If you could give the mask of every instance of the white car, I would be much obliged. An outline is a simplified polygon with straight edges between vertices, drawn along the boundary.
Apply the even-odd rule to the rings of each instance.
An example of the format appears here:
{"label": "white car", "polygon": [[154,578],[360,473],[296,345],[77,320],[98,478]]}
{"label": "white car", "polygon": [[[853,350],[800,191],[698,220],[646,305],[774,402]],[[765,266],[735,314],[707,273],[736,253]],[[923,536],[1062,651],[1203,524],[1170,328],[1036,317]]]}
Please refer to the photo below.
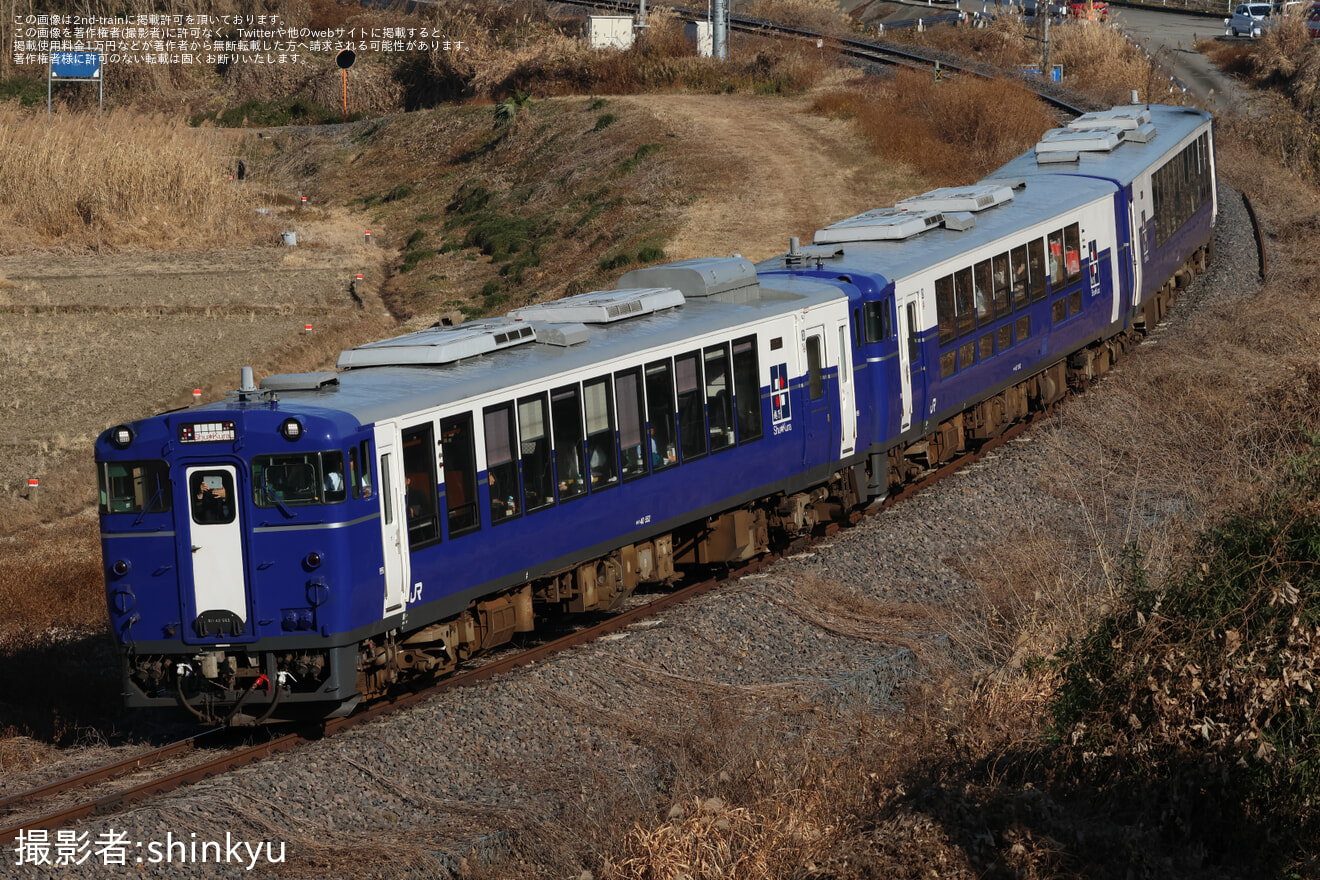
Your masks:
{"label": "white car", "polygon": [[1243,3],[1235,7],[1233,15],[1230,19],[1225,19],[1226,35],[1257,37],[1265,30],[1281,21],[1286,15],[1299,13],[1302,5],[1301,0],[1292,0],[1282,3]]}

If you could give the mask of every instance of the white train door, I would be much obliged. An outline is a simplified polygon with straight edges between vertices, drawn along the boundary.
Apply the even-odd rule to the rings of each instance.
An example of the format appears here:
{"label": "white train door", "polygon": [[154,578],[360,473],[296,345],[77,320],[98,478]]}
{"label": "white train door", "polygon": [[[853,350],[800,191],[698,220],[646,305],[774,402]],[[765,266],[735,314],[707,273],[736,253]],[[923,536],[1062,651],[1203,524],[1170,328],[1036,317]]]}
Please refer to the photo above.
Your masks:
{"label": "white train door", "polygon": [[395,429],[393,425],[375,427],[375,440],[381,511],[382,544],[383,552],[381,573],[384,577],[384,615],[388,616],[403,610],[409,576],[409,560],[406,551],[406,511],[403,492],[403,470],[395,438]]}
{"label": "white train door", "polygon": [[197,636],[241,636],[246,629],[248,599],[244,567],[243,536],[235,467],[229,464],[186,468],[186,478],[189,494],[189,535],[196,620],[193,626]]}
{"label": "white train door", "polygon": [[855,449],[856,437],[857,411],[855,401],[854,384],[848,322],[846,318],[838,324],[838,363],[840,414],[841,423],[840,430],[841,439],[840,450],[840,458],[851,455]]}

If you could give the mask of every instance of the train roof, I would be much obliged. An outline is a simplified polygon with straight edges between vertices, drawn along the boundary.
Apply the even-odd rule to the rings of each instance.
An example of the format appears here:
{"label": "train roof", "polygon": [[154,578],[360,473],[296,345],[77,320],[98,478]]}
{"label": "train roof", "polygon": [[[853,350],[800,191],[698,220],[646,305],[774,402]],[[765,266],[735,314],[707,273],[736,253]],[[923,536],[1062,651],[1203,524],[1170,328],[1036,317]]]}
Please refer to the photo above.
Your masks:
{"label": "train roof", "polygon": [[806,267],[817,261],[821,267],[869,273],[887,282],[923,273],[949,262],[962,260],[981,247],[1020,235],[1025,230],[1104,197],[1127,185],[1211,118],[1205,111],[1173,106],[1129,105],[1084,115],[1063,128],[1047,131],[1036,147],[979,181],[965,187],[947,187],[907,199],[890,208],[872,210],[817,231],[812,244],[757,264],[763,272]]}
{"label": "train roof", "polygon": [[[987,176],[984,182],[1020,179],[1056,178],[1061,175],[1097,177],[1113,181],[1122,186],[1129,186],[1159,158],[1169,152],[1212,118],[1208,112],[1191,107],[1134,104],[1083,115],[1064,128],[1048,131],[1036,147]],[[1119,137],[1106,137],[1106,132],[1122,131]]]}
{"label": "train roof", "polygon": [[[822,268],[871,273],[889,282],[925,272],[944,263],[966,259],[968,253],[986,245],[1020,234],[1023,230],[1110,195],[1117,189],[1112,183],[1077,177],[1066,186],[1039,180],[998,181],[994,187],[975,186],[933,191],[890,209],[868,212],[817,232],[817,243],[834,231],[839,237],[872,235],[874,227],[866,225],[866,217],[875,218],[883,226],[892,226],[904,216],[929,224],[921,215],[934,215],[937,221],[907,237],[881,238],[818,243],[801,248],[799,258],[786,253],[757,265],[764,272],[821,260]],[[948,211],[940,209],[940,196],[953,196],[1011,189],[1011,198],[973,211]],[[851,231],[843,224],[858,220]],[[893,235],[903,235],[906,229],[898,229]]]}
{"label": "train roof", "polygon": [[803,279],[775,278],[772,287],[758,284],[752,263],[741,258],[686,261],[627,273],[616,291],[598,291],[513,311],[508,317],[479,320],[451,327],[435,327],[342,352],[339,372],[266,376],[260,387],[278,394],[281,407],[313,406],[347,413],[364,425],[565,375],[590,373],[594,367],[652,349],[691,350],[704,335],[732,332],[747,325],[826,304],[845,296],[838,288]]}

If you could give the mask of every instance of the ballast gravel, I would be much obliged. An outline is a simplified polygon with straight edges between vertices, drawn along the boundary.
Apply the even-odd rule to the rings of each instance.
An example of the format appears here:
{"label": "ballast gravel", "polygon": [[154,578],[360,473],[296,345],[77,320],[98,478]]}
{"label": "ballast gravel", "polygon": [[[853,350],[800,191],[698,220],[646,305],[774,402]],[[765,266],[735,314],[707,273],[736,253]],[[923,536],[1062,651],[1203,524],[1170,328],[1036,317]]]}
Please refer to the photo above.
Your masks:
{"label": "ballast gravel", "polygon": [[[830,723],[863,709],[882,716],[900,709],[904,685],[931,672],[931,658],[957,658],[956,633],[905,630],[901,610],[908,605],[958,605],[977,590],[961,573],[1006,534],[1055,528],[1065,540],[1080,534],[1073,500],[1040,490],[1049,434],[1067,429],[1049,422],[932,488],[809,549],[617,635],[474,687],[442,694],[421,706],[157,799],[143,806],[70,829],[72,864],[17,865],[12,842],[4,845],[5,875],[17,878],[189,877],[388,878],[445,876],[473,860],[501,859],[516,849],[534,859],[538,842],[526,838],[527,829],[561,823],[565,834],[580,833],[583,817],[591,818],[600,837],[628,831],[609,824],[597,801],[605,796],[634,798],[663,817],[675,802],[674,779],[693,731],[709,734],[734,718],[747,723],[737,727],[815,740]],[[1221,185],[1215,263],[1191,286],[1160,333],[1175,333],[1188,314],[1208,302],[1247,294],[1259,284],[1256,248],[1240,196]],[[49,834],[50,861],[60,856],[56,831]],[[1105,394],[1103,382],[1088,393]]]}

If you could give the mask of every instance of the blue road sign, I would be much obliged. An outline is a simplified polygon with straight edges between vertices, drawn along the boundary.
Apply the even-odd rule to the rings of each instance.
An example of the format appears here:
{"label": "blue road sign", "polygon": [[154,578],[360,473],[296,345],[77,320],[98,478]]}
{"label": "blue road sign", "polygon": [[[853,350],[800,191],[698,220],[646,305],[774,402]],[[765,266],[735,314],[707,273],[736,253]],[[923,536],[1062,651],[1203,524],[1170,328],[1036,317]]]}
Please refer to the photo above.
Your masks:
{"label": "blue road sign", "polygon": [[101,52],[69,51],[56,51],[51,54],[51,78],[58,79],[99,80],[101,75]]}

